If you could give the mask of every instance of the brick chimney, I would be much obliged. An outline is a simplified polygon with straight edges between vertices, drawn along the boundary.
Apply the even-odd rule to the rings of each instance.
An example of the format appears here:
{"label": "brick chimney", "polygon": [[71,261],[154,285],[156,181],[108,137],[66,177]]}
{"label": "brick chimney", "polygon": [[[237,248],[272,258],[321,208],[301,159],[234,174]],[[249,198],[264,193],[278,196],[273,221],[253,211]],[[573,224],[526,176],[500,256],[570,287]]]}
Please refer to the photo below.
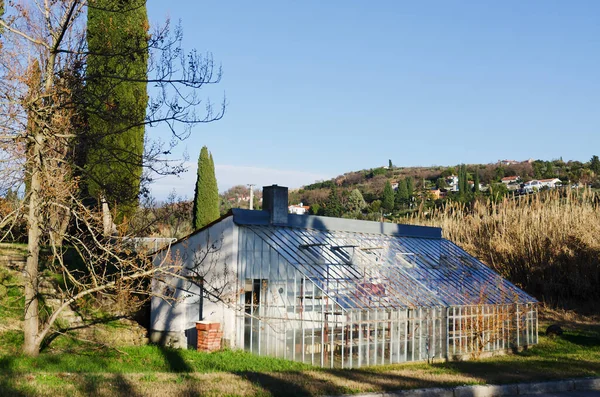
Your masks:
{"label": "brick chimney", "polygon": [[288,188],[286,187],[275,185],[263,187],[263,210],[268,211],[270,215],[270,223],[273,224],[283,225],[287,224],[288,214]]}

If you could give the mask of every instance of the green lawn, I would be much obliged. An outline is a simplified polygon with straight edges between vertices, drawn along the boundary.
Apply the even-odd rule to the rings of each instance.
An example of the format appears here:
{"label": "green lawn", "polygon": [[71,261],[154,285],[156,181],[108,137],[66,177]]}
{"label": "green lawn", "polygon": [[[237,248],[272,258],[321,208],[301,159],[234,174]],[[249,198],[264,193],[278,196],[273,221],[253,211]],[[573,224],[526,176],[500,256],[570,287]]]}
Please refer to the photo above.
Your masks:
{"label": "green lawn", "polygon": [[[289,361],[255,356],[241,351],[223,351],[212,354],[147,346],[123,348],[118,351],[78,342],[68,343],[66,338],[56,340],[58,346],[34,359],[14,354],[0,354],[0,394],[20,396],[47,395],[111,395],[122,390],[129,390],[128,394],[157,396],[172,393],[187,395],[247,395],[256,396],[279,395],[302,396],[380,391],[429,387],[446,387],[466,384],[507,383],[591,376],[600,376],[600,325],[569,323],[562,337],[550,338],[540,335],[540,344],[521,353],[467,362],[438,362],[431,364],[421,363],[364,368],[355,370],[338,370],[320,369]],[[17,332],[2,335],[1,345],[19,344],[21,340]]]}

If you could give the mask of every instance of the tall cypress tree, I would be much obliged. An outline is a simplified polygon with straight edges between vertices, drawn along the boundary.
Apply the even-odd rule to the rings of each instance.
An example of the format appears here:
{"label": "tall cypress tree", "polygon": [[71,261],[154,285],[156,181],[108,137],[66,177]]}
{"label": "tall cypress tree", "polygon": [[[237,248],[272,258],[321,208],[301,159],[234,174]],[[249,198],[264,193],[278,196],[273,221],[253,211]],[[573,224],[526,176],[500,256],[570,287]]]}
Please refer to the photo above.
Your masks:
{"label": "tall cypress tree", "polygon": [[409,199],[413,196],[414,192],[414,181],[412,177],[407,177],[406,180],[406,184],[408,199]]}
{"label": "tall cypress tree", "polygon": [[398,182],[398,187],[397,191],[395,195],[396,208],[400,209],[401,208],[406,204],[409,198],[408,192],[408,188],[407,179],[403,179]]}
{"label": "tall cypress tree", "polygon": [[458,177],[459,179],[458,183],[459,193],[462,195],[466,194],[467,192],[468,183],[467,178],[467,174],[466,165],[462,164],[459,169],[459,173]]}
{"label": "tall cypress tree", "polygon": [[476,170],[474,176],[474,187],[473,189],[474,193],[479,193],[480,189],[479,184],[480,186],[480,179],[478,170]]}
{"label": "tall cypress tree", "polygon": [[325,207],[323,211],[323,215],[331,217],[341,217],[343,212],[343,208],[335,185],[333,185],[327,199],[325,203]]}
{"label": "tall cypress tree", "polygon": [[382,206],[387,212],[392,211],[394,207],[395,197],[390,181],[388,180],[386,183],[383,191]]}
{"label": "tall cypress tree", "polygon": [[195,230],[199,229],[219,218],[219,201],[218,188],[214,168],[214,163],[212,155],[208,151],[207,147],[203,146],[200,152],[198,163],[197,179],[196,183],[193,207],[193,226]]}
{"label": "tall cypress tree", "polygon": [[86,86],[88,130],[88,143],[85,169],[87,176],[85,180],[89,195],[95,198],[103,197],[109,204],[116,204],[120,215],[130,215],[137,206],[141,180],[144,149],[144,123],[147,104],[148,32],[149,26],[146,7],[146,0],[89,0],[87,19],[87,41],[90,54],[87,59],[86,72]]}

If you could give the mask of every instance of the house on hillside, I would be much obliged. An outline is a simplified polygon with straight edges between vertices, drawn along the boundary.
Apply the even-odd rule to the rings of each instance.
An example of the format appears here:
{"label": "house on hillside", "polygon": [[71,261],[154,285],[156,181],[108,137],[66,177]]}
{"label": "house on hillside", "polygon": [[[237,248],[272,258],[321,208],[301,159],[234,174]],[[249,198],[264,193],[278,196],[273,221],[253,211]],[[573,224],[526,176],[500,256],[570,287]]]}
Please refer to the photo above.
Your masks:
{"label": "house on hillside", "polygon": [[455,192],[459,190],[458,187],[458,180],[459,180],[458,176],[454,175],[452,175],[446,178],[446,184],[448,185],[448,189],[451,191]]}
{"label": "house on hillside", "polygon": [[510,176],[506,177],[503,177],[501,180],[502,183],[506,185],[513,184],[518,184],[521,180],[522,179],[518,176]]}
{"label": "house on hillside", "polygon": [[562,184],[561,180],[557,178],[549,178],[551,179],[546,179],[534,180],[526,182],[523,186],[522,190],[526,193],[531,193],[537,191],[543,188],[553,189]]}
{"label": "house on hillside", "polygon": [[[467,183],[470,189],[473,190],[475,186],[475,182],[471,180],[470,179]],[[480,191],[482,190],[484,186],[480,183],[478,183],[478,188]]]}
{"label": "house on hillside", "polygon": [[151,340],[176,346],[195,348],[198,338],[195,325],[202,318],[202,328],[220,324],[224,345],[254,353],[309,363],[325,367],[348,368],[433,359],[452,359],[463,356],[520,348],[537,343],[537,301],[443,237],[439,228],[292,214],[288,214],[287,188],[274,185],[263,188],[263,211],[235,209],[211,224],[176,242],[155,256],[156,266],[181,265],[182,270],[178,277],[155,281],[151,309]]}
{"label": "house on hillside", "polygon": [[537,180],[532,180],[523,184],[522,191],[526,193],[532,193],[540,190],[543,186],[541,182]]}
{"label": "house on hillside", "polygon": [[551,178],[547,179],[540,179],[539,181],[542,186],[543,187],[547,187],[552,189],[557,187],[557,185],[561,185],[562,183],[562,181],[560,179],[556,178]]}
{"label": "house on hillside", "polygon": [[499,159],[498,164],[506,166],[517,164],[519,164],[519,161],[513,160],[500,160]]}
{"label": "house on hillside", "polygon": [[303,215],[304,215],[309,213],[310,207],[308,206],[304,206],[302,202],[298,205],[292,205],[288,206],[288,213],[292,214]]}
{"label": "house on hillside", "polygon": [[430,197],[434,199],[434,200],[441,199],[447,197],[447,189],[441,189],[433,188],[428,191]]}

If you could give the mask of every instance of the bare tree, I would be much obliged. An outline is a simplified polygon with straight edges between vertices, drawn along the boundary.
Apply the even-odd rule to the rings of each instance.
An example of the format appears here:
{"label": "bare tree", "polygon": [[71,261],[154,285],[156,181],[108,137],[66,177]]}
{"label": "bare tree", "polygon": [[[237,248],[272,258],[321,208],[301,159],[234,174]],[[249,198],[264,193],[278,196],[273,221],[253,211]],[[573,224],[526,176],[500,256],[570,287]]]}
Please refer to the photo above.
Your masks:
{"label": "bare tree", "polygon": [[[0,25],[2,31],[0,57],[0,181],[21,177],[27,185],[25,198],[28,240],[25,274],[24,353],[33,356],[39,354],[41,343],[51,330],[61,311],[68,306],[84,299],[114,298],[147,292],[147,279],[178,270],[168,267],[154,266],[146,255],[132,253],[126,239],[115,239],[104,235],[102,216],[84,203],[79,187],[86,173],[76,160],[78,147],[85,138],[74,122],[83,110],[102,114],[112,109],[96,105],[93,109],[79,93],[69,76],[80,76],[84,85],[86,76],[76,74],[84,68],[88,54],[85,42],[85,14],[88,4],[85,0],[22,0],[8,3]],[[185,53],[181,47],[181,28],[176,28],[172,33],[168,22],[149,37],[147,49],[150,55],[148,82],[153,87],[146,117],[130,123],[149,125],[165,123],[173,134],[167,145],[148,142],[143,157],[134,159],[150,170],[162,173],[176,173],[182,170],[180,165],[169,162],[166,156],[177,142],[189,136],[191,126],[220,119],[226,106],[223,101],[215,112],[210,102],[204,103],[197,91],[206,85],[220,82],[221,72],[210,56],[202,56],[195,52]],[[40,286],[40,269],[42,265],[64,278],[57,286],[61,302],[44,321],[39,312]],[[40,262],[40,248],[43,243],[50,247],[52,257],[45,263]],[[112,79],[115,87],[124,80],[123,73],[102,77]],[[77,252],[77,263],[66,261],[65,252]],[[0,224],[10,224],[13,213],[0,220]],[[204,110],[198,112],[199,105],[204,105]],[[108,155],[121,155],[107,150]],[[109,134],[123,133],[122,129]]]}

